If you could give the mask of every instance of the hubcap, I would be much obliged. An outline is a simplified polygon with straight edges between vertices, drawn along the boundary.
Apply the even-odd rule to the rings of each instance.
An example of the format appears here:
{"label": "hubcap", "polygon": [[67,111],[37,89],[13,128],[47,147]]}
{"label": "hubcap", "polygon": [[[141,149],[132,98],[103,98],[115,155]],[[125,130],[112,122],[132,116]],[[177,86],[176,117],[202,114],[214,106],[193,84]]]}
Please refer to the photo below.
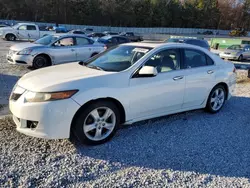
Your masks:
{"label": "hubcap", "polygon": [[215,111],[219,110],[223,105],[225,100],[225,93],[223,89],[219,88],[215,90],[212,95],[210,102],[212,109]]}
{"label": "hubcap", "polygon": [[99,141],[104,139],[108,137],[112,132],[115,127],[116,122],[116,118],[115,114],[110,108],[106,107],[99,107],[90,112],[86,118],[84,122],[83,129],[86,136],[91,140],[95,141]]}
{"label": "hubcap", "polygon": [[36,63],[37,67],[43,67],[45,65],[45,61],[42,59],[37,59],[35,63]]}

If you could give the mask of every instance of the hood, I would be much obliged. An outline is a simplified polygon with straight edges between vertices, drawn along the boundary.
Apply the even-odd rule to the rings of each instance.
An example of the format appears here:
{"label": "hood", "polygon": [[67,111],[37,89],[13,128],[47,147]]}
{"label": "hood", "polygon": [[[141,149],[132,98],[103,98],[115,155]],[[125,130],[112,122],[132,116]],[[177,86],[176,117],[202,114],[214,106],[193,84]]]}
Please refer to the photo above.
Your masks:
{"label": "hood", "polygon": [[242,51],[243,50],[237,50],[225,49],[224,52],[225,53],[235,54]]}
{"label": "hood", "polygon": [[1,31],[13,30],[15,29],[9,26],[5,26],[7,27],[1,27],[0,30]]}
{"label": "hood", "polygon": [[36,92],[48,92],[64,90],[77,89],[77,85],[82,84],[81,80],[109,74],[112,74],[112,72],[107,72],[89,68],[78,63],[70,63],[68,64],[58,65],[46,68],[43,68],[26,74],[18,81],[18,85],[28,90]]}
{"label": "hood", "polygon": [[27,42],[24,43],[21,43],[14,45],[10,47],[10,50],[16,51],[20,51],[27,48],[41,47],[44,45],[38,44]]}

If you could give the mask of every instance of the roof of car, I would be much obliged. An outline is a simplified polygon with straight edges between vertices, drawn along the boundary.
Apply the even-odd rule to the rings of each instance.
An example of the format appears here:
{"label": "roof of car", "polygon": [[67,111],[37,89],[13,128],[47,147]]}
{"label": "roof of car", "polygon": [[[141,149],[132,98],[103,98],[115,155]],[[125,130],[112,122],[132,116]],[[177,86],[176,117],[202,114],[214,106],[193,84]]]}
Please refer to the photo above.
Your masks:
{"label": "roof of car", "polygon": [[156,43],[152,42],[153,43],[149,42],[137,42],[133,43],[126,43],[121,45],[134,45],[140,47],[147,47],[151,48],[164,47],[164,46],[167,47],[177,47],[175,48],[182,47],[193,48],[200,49],[204,50],[204,48],[194,45],[183,43],[166,43],[160,42]]}

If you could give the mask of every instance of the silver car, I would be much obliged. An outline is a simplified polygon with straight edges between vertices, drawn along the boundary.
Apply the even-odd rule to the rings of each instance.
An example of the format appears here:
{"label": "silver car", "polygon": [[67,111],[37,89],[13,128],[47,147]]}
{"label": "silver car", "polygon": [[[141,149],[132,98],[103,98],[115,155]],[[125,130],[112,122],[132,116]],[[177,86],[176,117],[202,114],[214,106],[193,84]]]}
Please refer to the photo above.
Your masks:
{"label": "silver car", "polygon": [[48,35],[32,43],[20,43],[11,47],[7,55],[7,59],[9,63],[14,64],[18,64],[34,66],[32,67],[36,68],[40,68],[52,65],[60,64],[78,61],[84,61],[97,54],[105,50],[105,45],[97,42],[82,35],[70,34],[57,34],[53,35]]}
{"label": "silver car", "polygon": [[219,54],[220,57],[224,59],[229,59],[241,61],[245,59],[246,59],[250,58],[250,45],[246,44],[241,44],[243,45],[233,45],[229,47],[224,51]]}

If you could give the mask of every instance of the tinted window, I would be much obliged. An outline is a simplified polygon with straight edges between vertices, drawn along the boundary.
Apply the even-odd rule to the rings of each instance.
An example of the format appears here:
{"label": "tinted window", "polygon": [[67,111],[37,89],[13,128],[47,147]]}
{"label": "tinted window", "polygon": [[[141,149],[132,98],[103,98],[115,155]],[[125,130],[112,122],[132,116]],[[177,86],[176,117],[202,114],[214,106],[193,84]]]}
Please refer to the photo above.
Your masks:
{"label": "tinted window", "polygon": [[214,61],[208,56],[206,54],[207,65],[214,65]]}
{"label": "tinted window", "polygon": [[[118,41],[117,37],[114,37],[111,39],[111,42],[115,44],[116,43],[118,43]],[[110,43],[110,40],[108,40],[109,41]]]}
{"label": "tinted window", "polygon": [[21,30],[27,30],[27,26],[25,25],[20,26],[18,29]]}
{"label": "tinted window", "polygon": [[185,43],[194,45],[202,47],[207,49],[208,47],[209,49],[209,46],[206,41],[198,40],[187,40]]}
{"label": "tinted window", "polygon": [[119,37],[121,38],[118,38],[119,43],[125,43],[129,41],[125,38]]}
{"label": "tinted window", "polygon": [[82,31],[73,31],[73,34],[86,34]]}
{"label": "tinted window", "polygon": [[192,50],[186,49],[184,51],[185,62],[186,64],[186,68],[192,68],[206,66],[207,64],[206,55],[202,52],[196,50]]}
{"label": "tinted window", "polygon": [[27,30],[36,30],[36,27],[32,25],[27,25]]}
{"label": "tinted window", "polygon": [[89,40],[85,38],[79,38],[81,37],[77,38],[76,39],[76,44],[79,45],[86,45],[90,44]]}
{"label": "tinted window", "polygon": [[169,49],[160,52],[152,56],[145,64],[147,66],[152,66],[156,68],[159,73],[166,72],[167,72],[180,69],[180,57],[179,50],[173,49],[174,50],[169,50]]}

